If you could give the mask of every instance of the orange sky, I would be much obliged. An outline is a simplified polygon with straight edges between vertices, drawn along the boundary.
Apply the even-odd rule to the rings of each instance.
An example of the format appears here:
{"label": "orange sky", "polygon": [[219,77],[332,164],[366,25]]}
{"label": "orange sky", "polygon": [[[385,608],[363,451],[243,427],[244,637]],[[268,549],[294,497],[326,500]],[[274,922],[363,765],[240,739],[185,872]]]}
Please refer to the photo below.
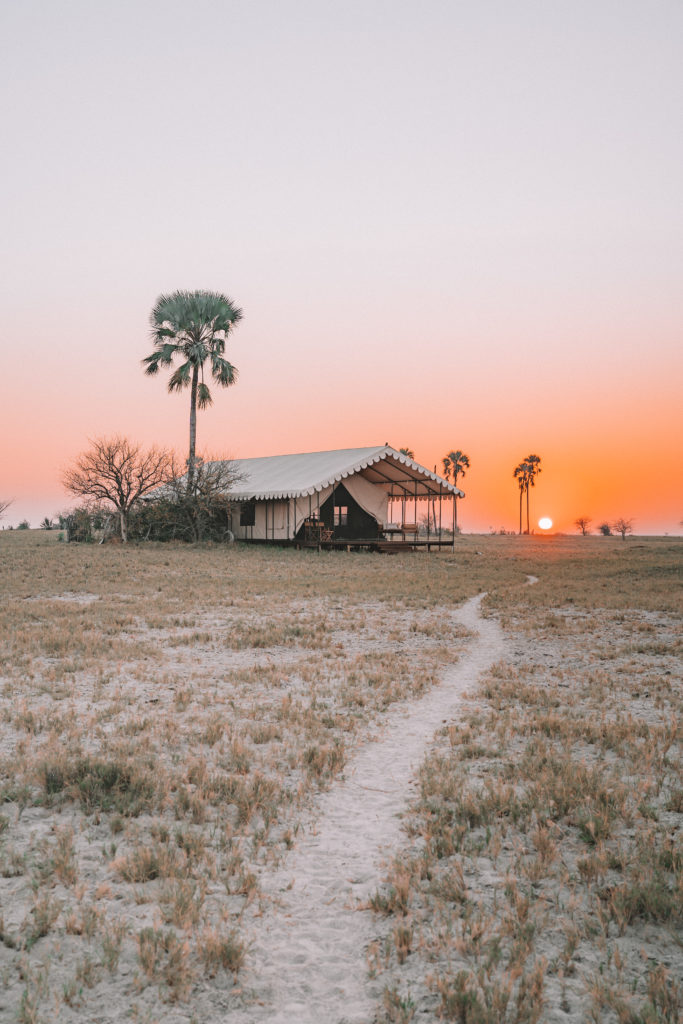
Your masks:
{"label": "orange sky", "polygon": [[[203,0],[192,7],[170,0],[160,21],[152,4],[102,6],[76,0],[68,6],[14,5],[3,14],[7,53],[0,75],[11,102],[2,110],[8,214],[1,234],[3,391],[0,409],[0,498],[15,499],[5,524],[27,517],[34,524],[69,504],[59,485],[60,470],[95,436],[117,433],[186,450],[189,395],[167,396],[163,378],[144,378],[139,362],[150,350],[147,316],[160,292],[201,287],[228,292],[246,315],[228,352],[241,377],[199,420],[198,443],[213,453],[238,457],[378,444],[409,445],[430,469],[451,448],[462,448],[472,459],[459,518],[464,530],[516,529],[518,492],[511,470],[530,451],[541,455],[543,471],[532,494],[532,516],[550,515],[559,530],[571,530],[575,516],[634,517],[637,532],[680,532],[683,507],[680,383],[683,379],[683,195],[683,137],[670,129],[681,118],[683,9],[675,0],[662,0],[655,14],[635,0],[623,0],[616,20],[609,5],[470,4],[433,3],[418,11],[412,0],[328,5],[308,0],[218,6]],[[177,75],[177,67],[203,67],[202,75]],[[32,40],[32,60],[24,60],[26,37]],[[223,40],[238,40],[226,60]]]}
{"label": "orange sky", "polygon": [[[214,408],[199,414],[198,444],[209,452],[237,457],[388,443],[413,447],[417,460],[432,469],[449,449],[458,447],[470,454],[471,468],[461,485],[467,494],[458,514],[463,530],[516,529],[519,494],[511,470],[530,451],[541,455],[543,471],[531,495],[532,523],[549,514],[558,530],[571,531],[577,515],[590,515],[596,523],[619,516],[634,517],[636,532],[677,532],[681,513],[681,448],[676,378],[625,356],[615,372],[608,360],[591,364],[554,358],[537,350],[532,359],[511,357],[491,367],[484,348],[480,357],[460,358],[462,342],[453,341],[453,354],[442,340],[444,356],[429,350],[429,338],[413,341],[410,332],[378,340],[377,328],[370,324],[350,346],[333,330],[330,350],[318,343],[315,330],[302,328],[292,340],[290,352],[259,337],[259,313],[246,317],[235,335],[230,355],[240,370],[239,384],[227,390],[215,389]],[[122,346],[112,336],[91,361],[65,339],[51,372],[57,380],[36,377],[27,363],[16,366],[16,390],[9,404],[21,443],[3,452],[4,492],[16,499],[7,523],[26,516],[34,523],[69,504],[58,483],[60,468],[87,444],[87,436],[123,432],[146,443],[164,443],[186,452],[190,394],[167,395],[165,376],[145,377],[138,360],[150,350],[143,308],[138,329]],[[27,392],[35,396],[30,406],[19,400]],[[619,389],[610,386],[615,375],[620,377]]]}

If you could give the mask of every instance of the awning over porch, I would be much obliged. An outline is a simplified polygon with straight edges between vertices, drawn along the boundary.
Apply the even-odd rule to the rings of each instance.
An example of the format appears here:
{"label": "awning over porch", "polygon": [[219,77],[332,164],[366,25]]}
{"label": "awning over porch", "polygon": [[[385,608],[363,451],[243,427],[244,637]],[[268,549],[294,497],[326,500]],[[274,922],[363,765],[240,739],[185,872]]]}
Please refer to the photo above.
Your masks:
{"label": "awning over porch", "polygon": [[412,501],[445,496],[464,497],[464,492],[439,475],[430,471],[388,445],[373,447],[234,460],[232,464],[239,475],[239,480],[230,496],[236,501],[300,498],[317,495],[335,485],[359,476],[366,482],[382,489],[389,500],[406,498]]}

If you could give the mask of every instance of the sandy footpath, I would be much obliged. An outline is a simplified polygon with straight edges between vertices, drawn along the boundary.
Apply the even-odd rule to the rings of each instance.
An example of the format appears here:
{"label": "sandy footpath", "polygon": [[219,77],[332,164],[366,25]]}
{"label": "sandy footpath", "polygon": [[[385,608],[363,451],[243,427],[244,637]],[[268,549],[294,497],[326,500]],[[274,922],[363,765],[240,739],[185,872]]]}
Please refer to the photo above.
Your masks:
{"label": "sandy footpath", "polygon": [[486,669],[504,656],[504,638],[498,623],[480,617],[481,594],[453,613],[453,620],[478,633],[456,665],[449,670],[442,682],[419,700],[396,705],[375,735],[347,765],[345,776],[318,800],[316,818],[300,832],[296,846],[276,872],[265,872],[261,879],[262,890],[272,901],[270,908],[254,922],[249,954],[241,980],[244,1002],[227,1015],[236,1024],[325,1022],[329,1024],[370,1024],[383,985],[368,980],[366,949],[377,934],[377,921],[371,911],[357,908],[379,887],[387,860],[402,844],[401,813],[416,792],[416,773],[437,728],[457,715],[462,696]]}

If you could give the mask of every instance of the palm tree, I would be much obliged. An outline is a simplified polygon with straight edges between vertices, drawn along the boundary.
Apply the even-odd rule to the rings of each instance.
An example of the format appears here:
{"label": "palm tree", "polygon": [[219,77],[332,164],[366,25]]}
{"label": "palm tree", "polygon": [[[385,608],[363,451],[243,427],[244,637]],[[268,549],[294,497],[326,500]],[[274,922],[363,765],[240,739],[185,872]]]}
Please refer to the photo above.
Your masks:
{"label": "palm tree", "polygon": [[411,448],[407,447],[403,447],[399,449],[399,452],[413,461],[415,457],[414,452]]}
{"label": "palm tree", "polygon": [[540,463],[542,458],[534,454],[530,454],[524,461],[527,466],[526,503],[527,535],[530,531],[529,512],[529,488],[535,486],[535,477],[541,473]]}
{"label": "palm tree", "polygon": [[541,458],[535,454],[531,454],[524,459],[513,471],[513,476],[518,480],[520,491],[520,510],[519,533],[522,534],[522,496],[526,493],[526,533],[530,533],[529,502],[529,488],[535,486],[535,478],[541,471],[540,464]]}
{"label": "palm tree", "polygon": [[[448,453],[442,461],[445,480],[452,480],[453,484],[457,487],[458,476],[466,476],[466,471],[470,466],[470,461],[468,456],[460,450],[456,450]],[[458,533],[457,518],[457,497],[454,497],[454,532]]]}
{"label": "palm tree", "polygon": [[179,291],[159,297],[150,316],[152,335],[156,350],[142,361],[148,375],[155,375],[161,366],[171,366],[175,355],[183,360],[170,377],[168,384],[168,392],[179,391],[188,386],[191,392],[190,411],[190,429],[187,488],[189,494],[194,488],[196,457],[196,411],[212,404],[213,399],[204,378],[204,363],[209,361],[211,378],[225,388],[236,382],[238,370],[224,358],[226,341],[229,334],[242,318],[242,310],[228,297],[217,292],[202,291]]}
{"label": "palm tree", "polygon": [[526,462],[522,462],[513,470],[513,477],[517,479],[520,493],[519,504],[519,534],[522,535],[522,510],[523,496],[526,490],[528,475],[528,466]]}

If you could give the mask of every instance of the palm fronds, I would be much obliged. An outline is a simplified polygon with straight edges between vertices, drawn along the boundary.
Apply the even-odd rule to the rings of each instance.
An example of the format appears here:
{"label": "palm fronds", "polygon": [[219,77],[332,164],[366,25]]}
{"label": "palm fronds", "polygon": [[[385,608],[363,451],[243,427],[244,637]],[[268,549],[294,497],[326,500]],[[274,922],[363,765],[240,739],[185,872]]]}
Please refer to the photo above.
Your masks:
{"label": "palm fronds", "polygon": [[188,486],[192,481],[195,462],[196,430],[196,410],[208,407],[213,401],[210,389],[202,380],[205,361],[210,360],[212,377],[221,387],[228,387],[237,381],[237,369],[224,356],[226,342],[230,333],[243,317],[243,311],[226,295],[212,291],[200,290],[196,291],[179,291],[159,296],[150,315],[151,336],[155,350],[141,361],[147,374],[154,375],[164,366],[171,366],[176,355],[185,360],[174,371],[168,382],[168,391],[175,392],[189,386],[191,390],[190,421],[190,440]]}

